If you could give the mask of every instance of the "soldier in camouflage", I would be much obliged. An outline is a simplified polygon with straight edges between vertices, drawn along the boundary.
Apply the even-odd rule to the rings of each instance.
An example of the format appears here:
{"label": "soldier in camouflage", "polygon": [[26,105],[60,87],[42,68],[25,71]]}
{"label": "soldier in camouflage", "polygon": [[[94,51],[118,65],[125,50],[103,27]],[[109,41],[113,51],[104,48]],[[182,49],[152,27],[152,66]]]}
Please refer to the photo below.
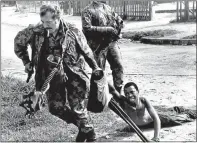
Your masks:
{"label": "soldier in camouflage", "polygon": [[120,91],[121,87],[123,83],[123,67],[121,61],[121,57],[118,45],[117,46],[117,41],[120,37],[120,32],[123,27],[123,21],[117,14],[112,11],[111,7],[105,4],[101,1],[92,1],[82,12],[82,27],[84,34],[86,37],[89,45],[92,50],[93,50],[95,58],[100,68],[105,69],[106,59],[109,62],[112,73],[114,84],[116,90]]}
{"label": "soldier in camouflage", "polygon": [[[50,84],[50,88],[46,94],[47,95],[49,110],[50,113],[60,118],[68,123],[72,123],[78,127],[79,131],[76,140],[81,142],[86,141],[95,141],[96,138],[93,126],[89,123],[87,111],[86,107],[84,102],[87,97],[89,93],[89,87],[90,81],[85,70],[85,60],[89,65],[95,73],[101,70],[94,59],[93,51],[89,48],[85,36],[76,28],[70,24],[63,21],[60,17],[60,10],[57,6],[47,5],[42,5],[40,11],[41,23],[34,26],[30,25],[30,26],[24,29],[17,34],[14,40],[14,49],[15,53],[22,61],[25,67],[25,73],[32,73],[35,66],[35,85],[36,91],[39,91],[48,75],[52,71],[50,64],[46,61],[47,57],[51,55],[56,56],[62,57],[62,43],[66,44],[65,52],[63,56],[63,68],[58,73],[52,80]],[[30,61],[27,49],[30,44],[32,51],[32,61]],[[68,77],[67,82],[65,79],[66,75]]]}

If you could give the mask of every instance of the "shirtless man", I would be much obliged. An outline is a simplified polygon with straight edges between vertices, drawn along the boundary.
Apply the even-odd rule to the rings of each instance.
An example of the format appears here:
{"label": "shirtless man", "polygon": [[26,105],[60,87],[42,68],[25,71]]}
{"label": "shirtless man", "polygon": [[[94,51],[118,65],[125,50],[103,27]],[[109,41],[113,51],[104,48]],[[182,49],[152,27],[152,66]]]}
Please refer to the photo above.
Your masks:
{"label": "shirtless man", "polygon": [[125,95],[125,99],[123,96],[121,103],[120,101],[120,105],[123,109],[135,123],[136,125],[141,126],[147,125],[152,122],[154,122],[154,137],[151,139],[154,141],[159,141],[159,134],[161,126],[160,118],[154,108],[147,99],[143,97],[139,97],[139,92],[138,88],[136,84],[132,82],[128,82],[124,87],[123,91]]}
{"label": "shirtless man", "polygon": [[159,135],[161,127],[173,126],[177,125],[181,125],[182,123],[194,121],[197,117],[195,108],[189,109],[187,109],[181,106],[176,106],[172,108],[165,108],[161,106],[152,106],[149,100],[148,101],[145,97],[141,97],[139,94],[139,90],[137,85],[133,82],[127,82],[123,87],[121,91],[120,104],[122,108],[135,123],[138,127],[154,127],[154,136],[151,141],[159,141]]}

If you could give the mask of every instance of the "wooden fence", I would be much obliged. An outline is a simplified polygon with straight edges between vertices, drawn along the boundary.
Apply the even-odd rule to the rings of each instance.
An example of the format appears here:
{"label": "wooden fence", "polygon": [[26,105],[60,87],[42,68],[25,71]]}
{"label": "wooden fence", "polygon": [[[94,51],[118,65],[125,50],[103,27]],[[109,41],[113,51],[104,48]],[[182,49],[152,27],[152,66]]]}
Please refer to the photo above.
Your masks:
{"label": "wooden fence", "polygon": [[[124,19],[141,20],[151,20],[152,18],[152,1],[150,0],[106,0],[106,3],[112,7],[112,9]],[[67,14],[71,15],[80,16],[82,11],[89,3],[93,1],[94,0],[65,0],[63,1],[17,1],[16,5],[20,12],[34,12],[38,13],[41,5],[45,3],[55,3],[59,4],[63,12],[63,14]]]}
{"label": "wooden fence", "polygon": [[109,1],[109,5],[113,8],[115,12],[119,14],[124,19],[142,20],[151,20],[152,18],[152,3],[151,1],[147,1],[139,0],[138,1],[128,0],[120,1],[122,0],[113,0]]}
{"label": "wooden fence", "polygon": [[[174,9],[176,12],[176,20],[179,21],[189,21],[195,19],[196,19],[196,9],[197,1],[195,0],[145,0],[105,0],[107,4],[111,6],[114,11],[120,15],[123,19],[138,20],[151,20],[153,16],[153,12],[152,7],[153,1],[156,2],[161,3],[166,2],[164,3],[171,2],[176,2],[177,4],[176,9]],[[89,3],[93,1],[94,0],[65,0],[63,1],[16,1],[16,4],[22,12],[39,12],[39,9],[42,4],[47,3],[55,3],[59,4],[64,14],[76,15],[80,16],[82,11]]]}
{"label": "wooden fence", "polygon": [[196,1],[192,0],[181,0],[177,1],[177,14],[176,12],[177,17],[177,21],[189,21],[193,19],[196,19],[196,9],[197,1],[195,0]]}
{"label": "wooden fence", "polygon": [[[124,19],[142,20],[151,20],[152,18],[152,1],[150,0],[106,0],[106,3],[111,6],[114,11]],[[93,0],[73,0],[73,15],[81,15],[82,10]]]}

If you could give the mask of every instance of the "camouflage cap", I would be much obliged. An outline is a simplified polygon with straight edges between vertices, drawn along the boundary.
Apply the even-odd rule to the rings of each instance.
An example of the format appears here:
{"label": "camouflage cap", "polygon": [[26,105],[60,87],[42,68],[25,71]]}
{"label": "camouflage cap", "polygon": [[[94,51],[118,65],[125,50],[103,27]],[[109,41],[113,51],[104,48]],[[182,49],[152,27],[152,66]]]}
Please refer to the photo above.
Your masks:
{"label": "camouflage cap", "polygon": [[50,12],[54,14],[53,18],[56,19],[56,18],[59,19],[61,15],[61,10],[59,6],[57,5],[42,5],[40,8],[40,15],[41,17],[45,15],[47,13],[45,12]]}

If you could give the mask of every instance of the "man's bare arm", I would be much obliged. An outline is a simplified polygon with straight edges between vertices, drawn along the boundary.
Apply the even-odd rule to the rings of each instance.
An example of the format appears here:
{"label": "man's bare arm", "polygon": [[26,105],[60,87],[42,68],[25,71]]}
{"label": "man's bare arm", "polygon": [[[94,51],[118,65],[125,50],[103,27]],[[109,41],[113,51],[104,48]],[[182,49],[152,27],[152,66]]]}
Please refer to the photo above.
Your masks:
{"label": "man's bare arm", "polygon": [[154,121],[154,136],[152,140],[157,141],[158,141],[159,137],[159,135],[161,127],[161,122],[159,117],[156,111],[152,105],[151,105],[150,101],[145,98],[144,97],[145,101],[144,99],[145,103],[145,106],[147,109],[150,115]]}

